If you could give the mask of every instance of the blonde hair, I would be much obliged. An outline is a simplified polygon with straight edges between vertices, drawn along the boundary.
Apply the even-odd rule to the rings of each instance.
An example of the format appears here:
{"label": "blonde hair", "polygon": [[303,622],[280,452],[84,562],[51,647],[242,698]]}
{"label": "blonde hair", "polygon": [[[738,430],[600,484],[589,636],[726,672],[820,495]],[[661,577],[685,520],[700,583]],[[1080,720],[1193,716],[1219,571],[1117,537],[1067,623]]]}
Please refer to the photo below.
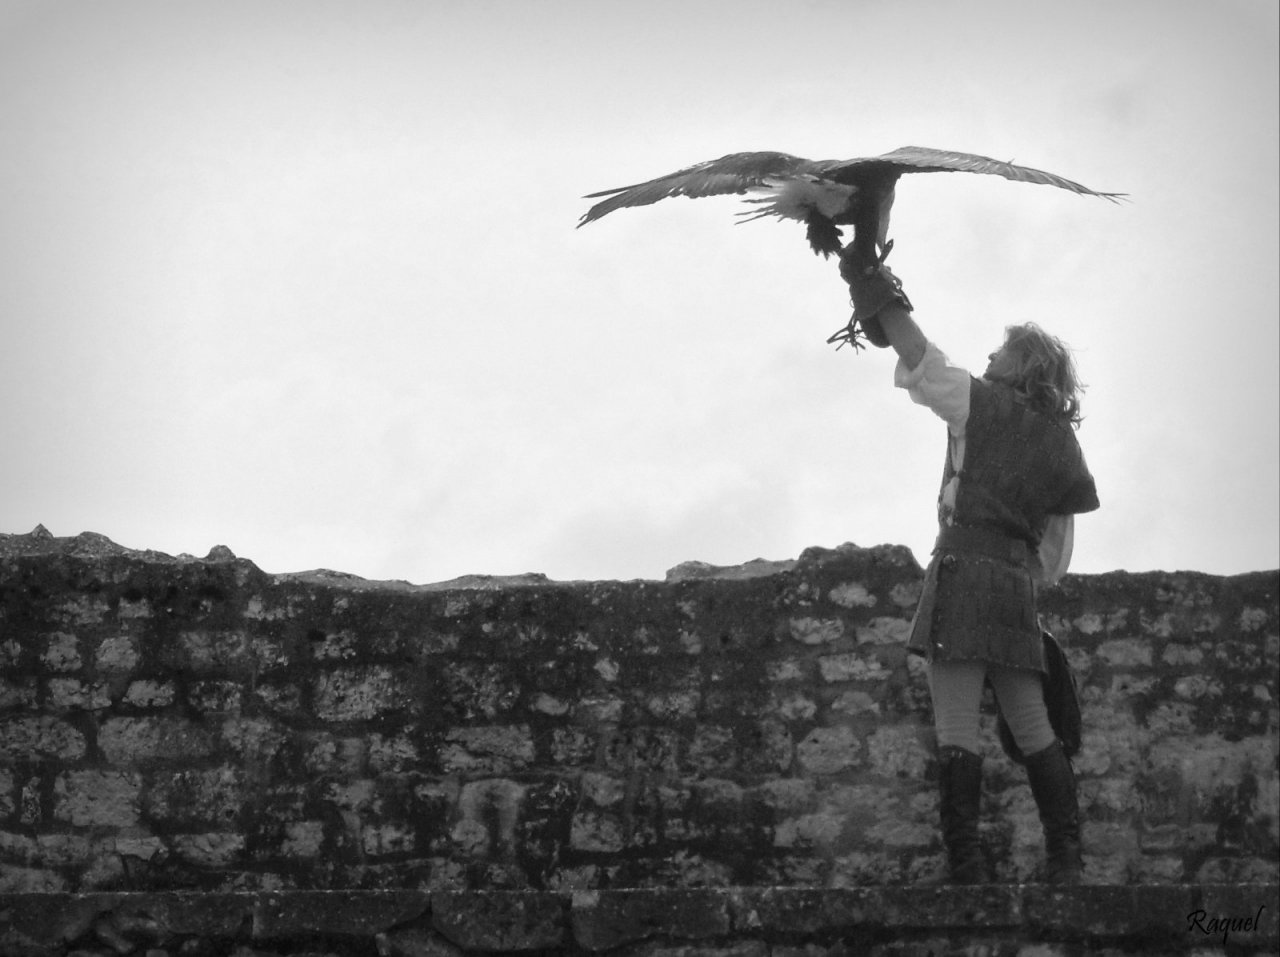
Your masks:
{"label": "blonde hair", "polygon": [[1038,411],[1069,422],[1077,428],[1081,421],[1080,398],[1085,388],[1079,377],[1073,356],[1068,346],[1032,322],[1007,327],[1004,346],[1015,363],[1014,372],[995,379],[1013,387],[1026,397],[1032,407]]}

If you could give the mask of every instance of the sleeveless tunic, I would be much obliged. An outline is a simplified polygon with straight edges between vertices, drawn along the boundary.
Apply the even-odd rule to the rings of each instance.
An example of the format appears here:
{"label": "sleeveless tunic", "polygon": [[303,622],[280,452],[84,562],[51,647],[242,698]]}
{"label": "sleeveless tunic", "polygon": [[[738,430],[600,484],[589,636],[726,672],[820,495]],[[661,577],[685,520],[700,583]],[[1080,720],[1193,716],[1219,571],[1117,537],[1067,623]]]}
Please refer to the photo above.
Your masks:
{"label": "sleeveless tunic", "polygon": [[1049,516],[1085,513],[1099,507],[1095,485],[1070,424],[1033,410],[1011,387],[970,376],[970,411],[965,427],[966,447],[961,471],[956,472],[948,443],[942,488],[958,476],[954,508],[940,508],[940,529],[907,648],[932,660],[980,660],[1009,667],[1045,671],[1031,565]]}

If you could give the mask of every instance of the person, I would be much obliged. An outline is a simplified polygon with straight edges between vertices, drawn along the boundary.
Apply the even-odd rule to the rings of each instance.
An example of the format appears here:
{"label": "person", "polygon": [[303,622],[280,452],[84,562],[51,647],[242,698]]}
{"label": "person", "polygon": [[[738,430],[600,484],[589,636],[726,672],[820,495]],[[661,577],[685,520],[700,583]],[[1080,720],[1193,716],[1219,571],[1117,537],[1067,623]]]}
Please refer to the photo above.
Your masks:
{"label": "person", "polygon": [[1055,583],[1067,570],[1074,542],[1074,515],[1099,508],[1096,488],[1075,435],[1080,419],[1080,384],[1069,348],[1032,323],[1010,326],[980,378],[955,365],[920,331],[901,285],[885,265],[852,256],[852,243],[841,258],[841,276],[848,282],[855,311],[849,329],[858,324],[873,344],[896,351],[895,385],[946,422],[947,446],[938,506],[939,531],[910,633],[908,650],[926,656],[938,747],[940,822],[952,883],[988,883],[991,872],[980,842],[978,824],[983,762],[979,737],[979,709],[984,683],[989,683],[1025,765],[1046,838],[1045,881],[1056,884],[1079,884],[1082,871],[1077,790],[1073,768],[1049,721],[1040,677],[1046,666],[1036,603],[1036,589]]}

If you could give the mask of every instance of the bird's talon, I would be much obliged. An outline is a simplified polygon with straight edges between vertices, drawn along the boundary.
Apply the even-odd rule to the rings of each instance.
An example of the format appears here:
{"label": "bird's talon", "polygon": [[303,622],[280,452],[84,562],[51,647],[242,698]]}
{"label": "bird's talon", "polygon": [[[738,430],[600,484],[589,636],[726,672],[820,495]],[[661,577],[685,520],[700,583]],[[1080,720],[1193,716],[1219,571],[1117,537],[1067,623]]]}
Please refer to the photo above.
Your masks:
{"label": "bird's talon", "polygon": [[861,340],[865,334],[857,327],[856,320],[851,320],[849,324],[830,336],[827,341],[828,344],[835,344],[837,351],[845,345],[851,346],[856,353],[865,348]]}

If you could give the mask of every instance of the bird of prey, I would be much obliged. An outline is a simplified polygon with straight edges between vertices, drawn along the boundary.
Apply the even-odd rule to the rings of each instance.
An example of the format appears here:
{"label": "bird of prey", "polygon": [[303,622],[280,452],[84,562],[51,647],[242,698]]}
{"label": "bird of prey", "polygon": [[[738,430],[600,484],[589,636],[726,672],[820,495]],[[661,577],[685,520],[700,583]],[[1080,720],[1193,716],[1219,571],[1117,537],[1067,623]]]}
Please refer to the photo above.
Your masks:
{"label": "bird of prey", "polygon": [[621,208],[648,205],[671,196],[699,197],[730,194],[757,194],[744,200],[760,208],[739,213],[747,221],[767,216],[796,220],[806,225],[808,241],[815,253],[825,257],[843,252],[841,225],[853,226],[853,253],[861,262],[874,263],[892,247],[886,236],[897,181],[903,173],[959,171],[998,175],[1014,181],[1052,185],[1078,193],[1117,201],[1123,194],[1098,192],[1058,175],[973,154],[907,146],[879,156],[841,160],[811,160],[779,152],[740,152],[705,162],[642,183],[588,194],[587,199],[603,198],[580,217],[579,227]]}

